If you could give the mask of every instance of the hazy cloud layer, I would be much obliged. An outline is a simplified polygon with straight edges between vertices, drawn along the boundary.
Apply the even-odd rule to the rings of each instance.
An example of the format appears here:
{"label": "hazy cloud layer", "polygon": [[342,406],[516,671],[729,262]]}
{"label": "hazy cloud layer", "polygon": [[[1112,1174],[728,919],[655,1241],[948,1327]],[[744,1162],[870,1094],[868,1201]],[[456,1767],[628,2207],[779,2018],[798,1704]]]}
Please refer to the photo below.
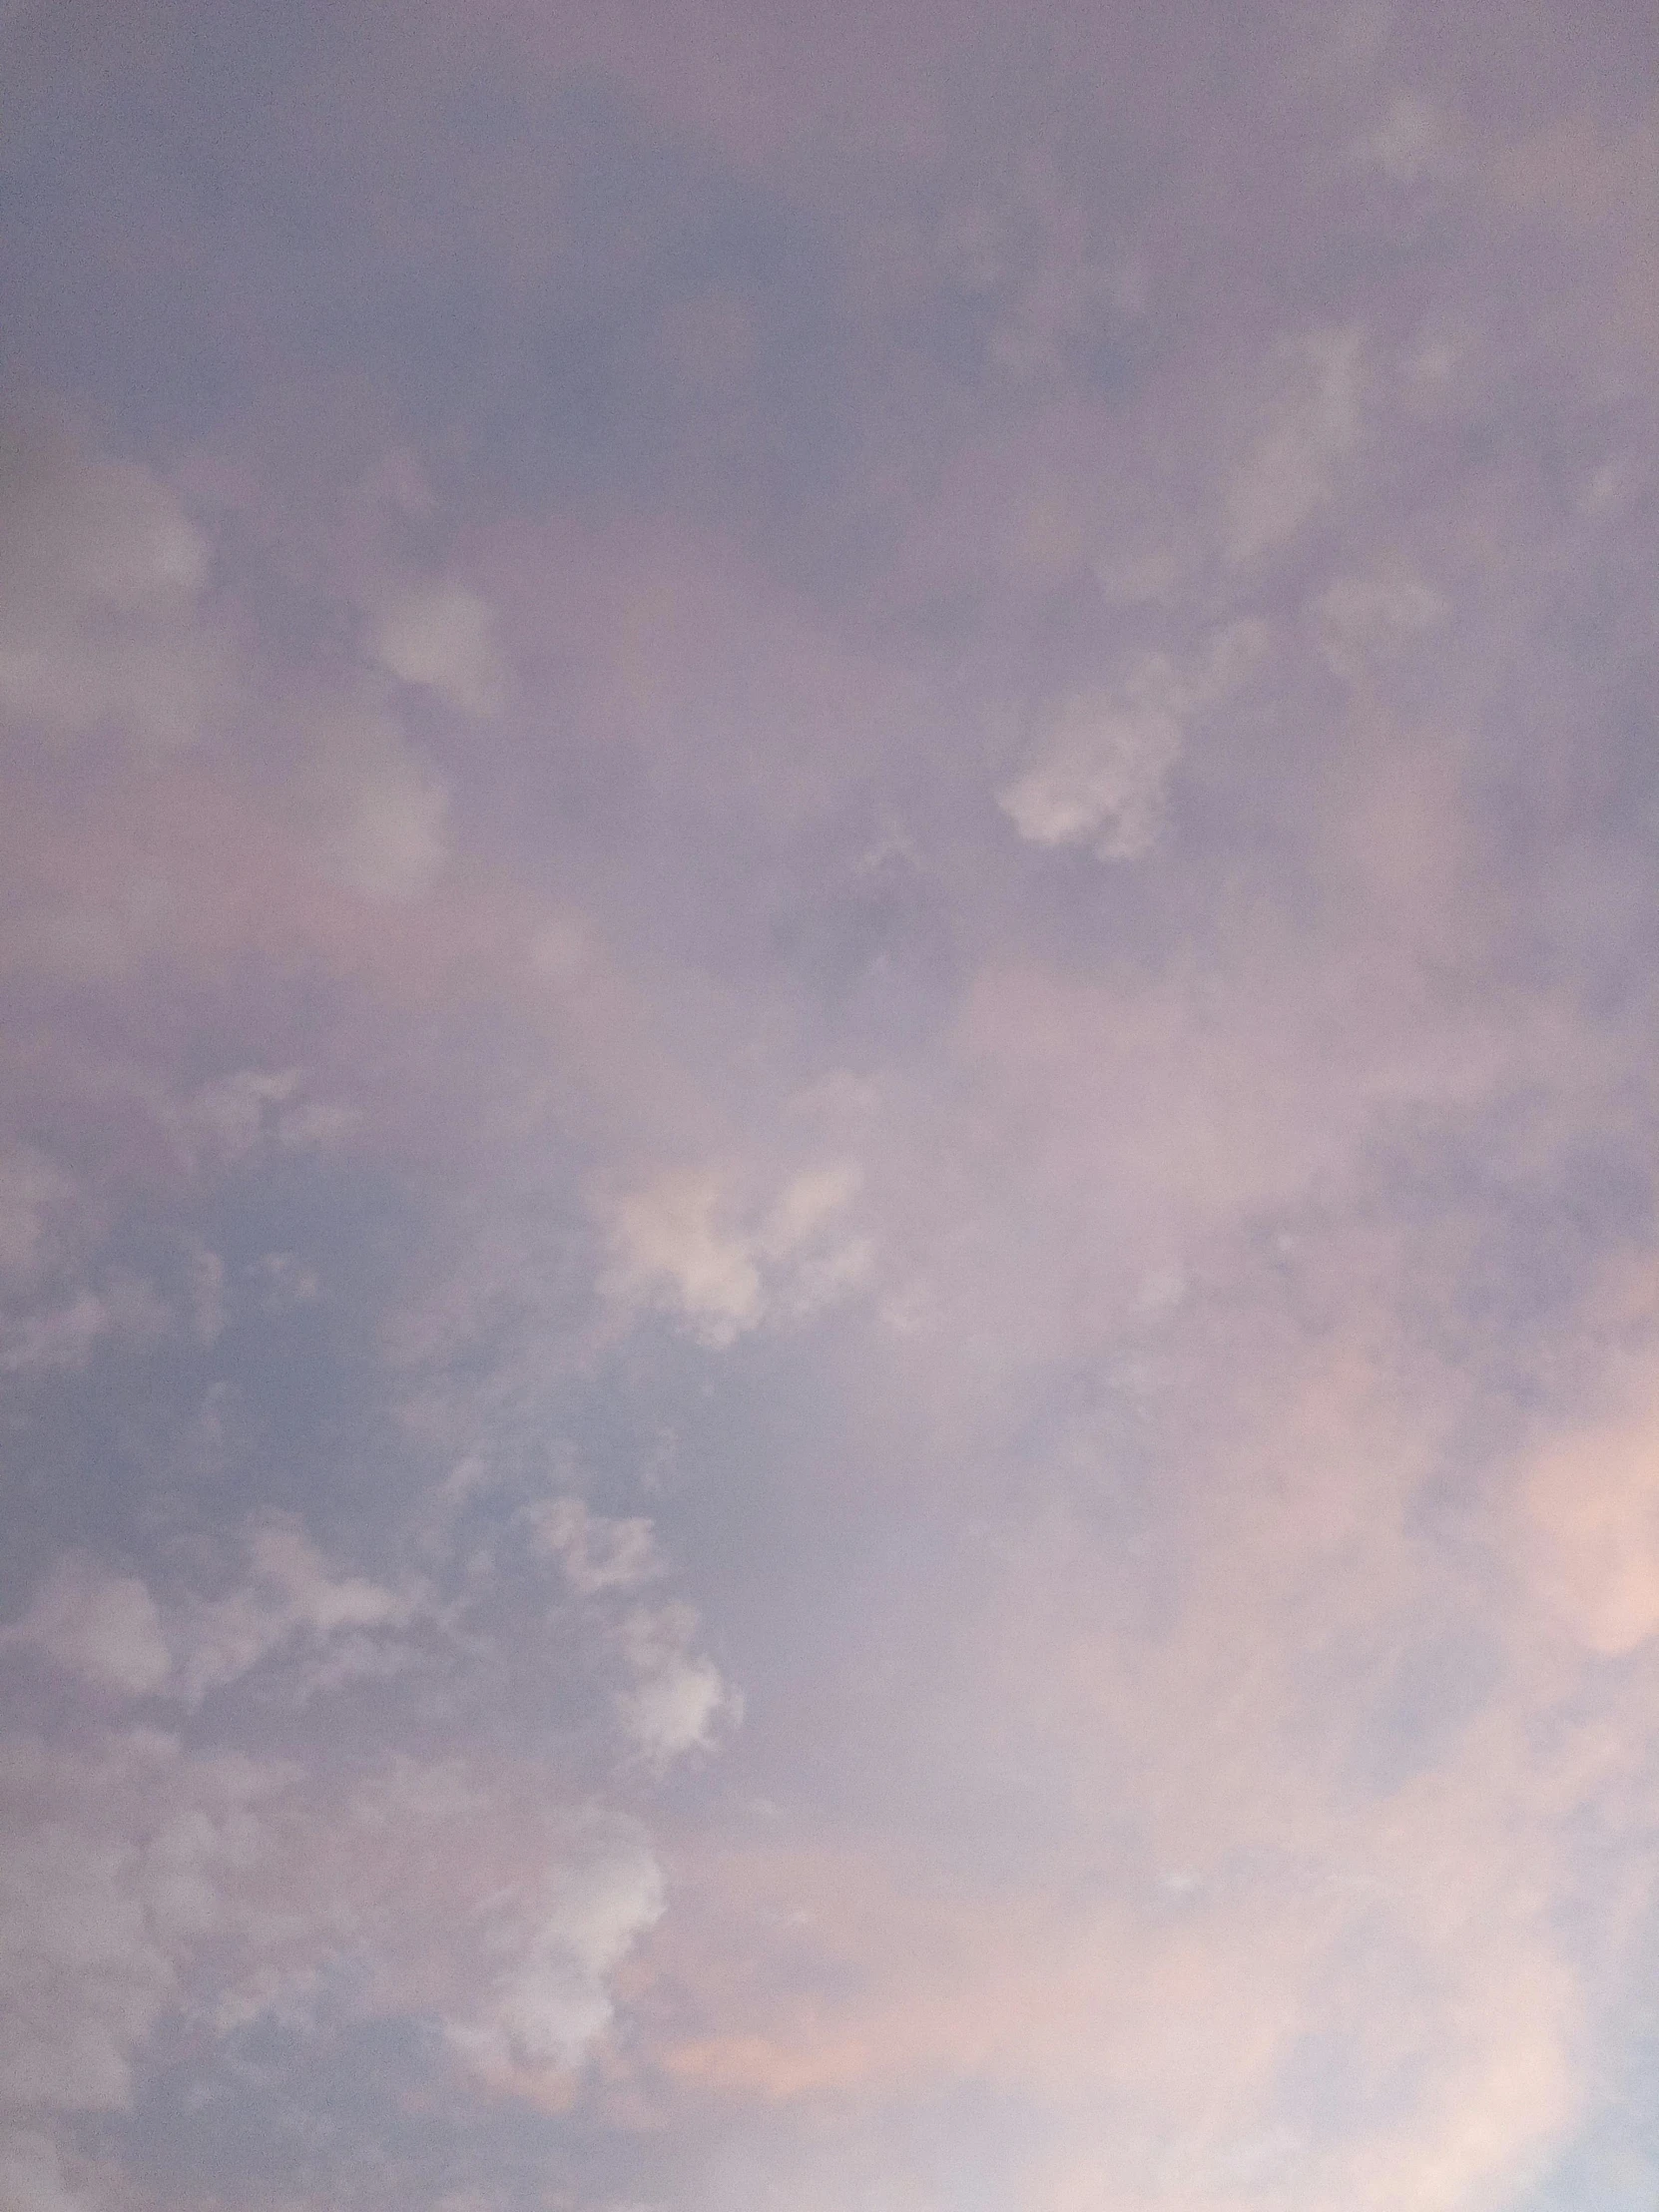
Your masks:
{"label": "hazy cloud layer", "polygon": [[1638,11],[1505,2],[1473,31],[1428,8],[745,8],[162,5],[2,9],[0,570],[0,2199],[6,2212],[1650,2212],[1659,2183],[1651,1987],[1659,1950],[1659,1279],[1654,1272],[1656,57]]}

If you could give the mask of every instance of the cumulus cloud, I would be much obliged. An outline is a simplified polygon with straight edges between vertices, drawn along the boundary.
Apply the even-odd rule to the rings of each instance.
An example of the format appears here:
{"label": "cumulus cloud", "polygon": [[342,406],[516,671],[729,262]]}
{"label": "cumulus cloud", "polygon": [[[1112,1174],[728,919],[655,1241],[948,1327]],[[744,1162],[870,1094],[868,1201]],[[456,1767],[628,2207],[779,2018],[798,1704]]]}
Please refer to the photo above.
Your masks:
{"label": "cumulus cloud", "polygon": [[27,1313],[10,1322],[0,1334],[0,1373],[23,1374],[57,1371],[73,1372],[85,1366],[95,1347],[111,1328],[111,1313],[105,1301],[90,1291],[82,1291],[60,1306]]}
{"label": "cumulus cloud", "polygon": [[1118,692],[1073,692],[1061,702],[1048,735],[1046,759],[999,794],[999,804],[1024,839],[1048,846],[1092,841],[1098,858],[1135,859],[1150,849],[1160,828],[1166,781],[1182,750],[1183,730],[1178,708],[1180,689],[1173,667],[1163,656],[1149,656],[1131,670]]}
{"label": "cumulus cloud", "polygon": [[[4,2151],[50,2205],[57,2116],[125,2108],[143,2052],[163,2019],[194,2002],[197,2033],[231,2038],[261,2020],[308,2034],[329,1986],[351,2016],[415,2018],[441,2030],[461,2065],[493,2089],[564,2101],[561,2086],[613,2028],[615,1970],[666,1911],[665,1878],[644,1831],[533,1760],[519,1774],[481,1771],[466,1760],[377,1755],[333,1781],[307,1765],[190,1749],[160,1729],[91,1729],[61,1748],[23,1734],[0,1739],[0,1814],[9,1840],[0,1876],[0,2117],[14,2123]],[[143,1581],[74,1557],[60,1562],[2,1642],[69,1674],[102,1698],[162,1697],[196,1707],[209,1691],[276,1658],[301,1688],[342,1641],[404,1623],[413,1602],[360,1578],[333,1573],[296,1527],[272,1524],[248,1540],[246,1580],[223,1597],[158,1604]],[[662,1572],[645,1523],[610,1521],[585,1509],[549,1515],[546,1539],[590,1603],[627,1602],[613,1629],[630,1685],[618,1716],[629,1752],[657,1766],[705,1740],[713,1706],[730,1703],[716,1671],[697,1655],[691,1608],[640,1604],[639,1587]],[[467,1642],[487,1668],[496,1640],[475,1622]]]}
{"label": "cumulus cloud", "polygon": [[133,2100],[135,2063],[164,2016],[186,2001],[208,1940],[218,1942],[219,2004],[198,2013],[197,2028],[227,2034],[267,2016],[302,2026],[309,2016],[300,1998],[345,1946],[373,1971],[352,1981],[358,2011],[419,2005],[463,2063],[497,2087],[533,2089],[540,2078],[577,2068],[614,2021],[611,1981],[618,1965],[665,1912],[665,1878],[643,1835],[630,1822],[590,1813],[501,1842],[502,1801],[452,1765],[379,1764],[342,1807],[304,1791],[299,1770],[221,1754],[186,1752],[173,1736],[135,1731],[98,1736],[69,1751],[17,1736],[0,1742],[0,1805],[10,1838],[0,1871],[0,2168],[22,2193],[4,2201],[45,2212],[64,2185],[51,2123],[65,2115],[119,2111]]}
{"label": "cumulus cloud", "polygon": [[34,1377],[81,1372],[106,1347],[151,1351],[165,1341],[183,1336],[210,1345],[225,1326],[228,1306],[223,1260],[186,1231],[178,1237],[166,1289],[151,1277],[119,1263],[107,1263],[93,1271],[70,1263],[83,1258],[62,1245],[52,1256],[57,1263],[47,1281],[25,1287],[11,1282],[12,1297],[0,1311],[0,1376]]}
{"label": "cumulus cloud", "polygon": [[610,1229],[612,1264],[605,1285],[613,1297],[630,1301],[663,1300],[685,1315],[711,1344],[729,1344],[760,1321],[764,1308],[761,1272],[751,1241],[720,1219],[727,1195],[723,1181],[714,1171],[687,1171],[665,1174],[644,1189],[624,1196],[615,1206]]}
{"label": "cumulus cloud", "polygon": [[417,1589],[390,1590],[361,1576],[337,1576],[299,1528],[277,1523],[255,1531],[248,1547],[249,1579],[223,1598],[189,1604],[181,1609],[177,1692],[191,1703],[244,1673],[295,1638],[316,1650],[347,1634],[405,1628],[421,1609],[422,1595]]}
{"label": "cumulus cloud", "polygon": [[[621,1699],[621,1710],[630,1736],[652,1762],[661,1765],[710,1743],[717,1718],[735,1710],[734,1701],[717,1667],[708,1659],[673,1651],[643,1667],[641,1683]],[[645,1640],[654,1652],[661,1641],[654,1626]]]}

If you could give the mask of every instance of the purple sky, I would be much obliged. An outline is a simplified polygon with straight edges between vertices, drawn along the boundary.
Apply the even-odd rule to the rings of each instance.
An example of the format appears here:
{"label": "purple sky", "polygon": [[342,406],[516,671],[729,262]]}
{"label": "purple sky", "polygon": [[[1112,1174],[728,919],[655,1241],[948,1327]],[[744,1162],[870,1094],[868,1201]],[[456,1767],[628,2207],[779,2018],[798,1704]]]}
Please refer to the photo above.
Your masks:
{"label": "purple sky", "polygon": [[0,2212],[1651,2212],[1659,2196],[1658,617],[1659,38],[1636,5],[768,4],[766,0],[0,0]]}

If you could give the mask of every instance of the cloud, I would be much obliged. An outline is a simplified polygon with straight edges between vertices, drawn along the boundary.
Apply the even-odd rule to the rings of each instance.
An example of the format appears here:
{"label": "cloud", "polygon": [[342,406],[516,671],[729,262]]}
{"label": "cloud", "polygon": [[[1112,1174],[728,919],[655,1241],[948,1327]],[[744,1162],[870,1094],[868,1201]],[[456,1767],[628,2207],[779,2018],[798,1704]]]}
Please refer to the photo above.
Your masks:
{"label": "cloud", "polygon": [[1225,497],[1224,543],[1227,560],[1237,567],[1287,545],[1335,494],[1339,468],[1361,440],[1364,383],[1363,340],[1357,327],[1319,330],[1279,348],[1276,373],[1279,390],[1270,408],[1270,420],[1233,473]]}
{"label": "cloud", "polygon": [[1390,182],[1403,186],[1442,181],[1455,175],[1459,166],[1452,132],[1436,104],[1421,94],[1403,90],[1395,95],[1381,123],[1354,143],[1353,156],[1358,163],[1381,171]]}
{"label": "cloud", "polygon": [[330,707],[315,720],[303,790],[312,837],[324,871],[344,886],[374,901],[399,902],[420,896],[434,883],[447,858],[449,794],[443,781],[411,746],[394,718],[367,700]]}
{"label": "cloud", "polygon": [[[659,1766],[710,1744],[717,1718],[738,1708],[717,1667],[707,1659],[675,1654],[656,1659],[642,1670],[642,1682],[619,1701],[629,1736]],[[653,1628],[648,1639],[654,1647],[659,1640]]]}
{"label": "cloud", "polygon": [[1611,1660],[1635,1652],[1659,1632],[1659,1403],[1653,1390],[1634,1383],[1628,1403],[1599,1424],[1556,1435],[1536,1452],[1521,1484],[1521,1555],[1533,1588],[1560,1626],[1597,1656]]}
{"label": "cloud", "polygon": [[428,688],[462,713],[480,717],[498,714],[506,696],[505,667],[494,637],[494,616],[487,602],[465,586],[450,582],[403,590],[391,596],[379,611],[372,629],[373,653],[383,667],[402,682]]}
{"label": "cloud", "polygon": [[200,1941],[223,1923],[226,1879],[258,1858],[262,1836],[257,1805],[277,1784],[277,1772],[235,1756],[187,1755],[175,1739],[149,1732],[95,1736],[79,1750],[54,1750],[34,1739],[13,1736],[0,1744],[0,1791],[11,1837],[0,1873],[0,1977],[8,1996],[0,2018],[0,2104],[27,2115],[121,2110],[132,2099],[134,2055],[181,1992],[181,1973]]}
{"label": "cloud", "polygon": [[530,1509],[529,1516],[537,1543],[558,1558],[575,1593],[586,1598],[602,1592],[631,1590],[664,1574],[665,1568],[649,1517],[616,1518],[593,1513],[580,1498],[566,1496]]}
{"label": "cloud", "polygon": [[1114,689],[1068,693],[1046,719],[1036,763],[998,795],[998,804],[1024,840],[1047,846],[1088,843],[1102,861],[1142,858],[1154,845],[1161,830],[1167,781],[1183,750],[1187,722],[1225,699],[1262,652],[1266,637],[1258,624],[1240,623],[1213,638],[1201,659],[1185,672],[1162,653],[1137,655]]}
{"label": "cloud", "polygon": [[0,1898],[0,1948],[11,2016],[0,2044],[0,2097],[13,2106],[73,2111],[118,2108],[130,2098],[130,2057],[176,1992],[174,1960],[148,1928],[142,1891],[122,1843],[59,1827],[38,1830],[9,1849]]}
{"label": "cloud", "polygon": [[[1437,1572],[1417,1529],[1418,1500],[1438,1461],[1436,1395],[1364,1371],[1330,1374],[1319,1348],[1265,1362],[1252,1385],[1253,1344],[1224,1338],[1168,1384],[1161,1417],[1186,1428],[1193,1383],[1226,1388],[1204,1451],[1188,1436],[1179,1595],[1141,1588],[1161,1576],[1150,1529],[1131,1537],[1111,1504],[1130,1445],[1121,1427],[1078,1479],[1077,1508],[1044,1530],[1021,1498],[1000,1514],[998,1597],[938,1659],[975,1711],[977,1756],[960,1806],[982,1823],[980,1854],[847,1822],[836,1840],[766,1841],[701,1860],[663,1936],[678,1986],[699,1988],[706,2010],[670,2043],[666,2063],[704,2095],[803,2111],[805,2128],[895,2098],[910,2110],[956,2095],[989,2112],[1030,2114],[1019,2201],[1152,2207],[1175,2196],[1227,2212],[1316,2203],[1503,2204],[1535,2177],[1583,2111],[1583,1986],[1551,1904],[1564,1878],[1561,1808],[1581,1804],[1583,1742],[1541,1756],[1526,1671],[1477,1692],[1450,1738],[1390,1777],[1365,1768],[1394,1727],[1341,1657],[1344,1635],[1375,1620],[1390,1661],[1422,1634],[1407,1624]],[[919,1675],[910,1694],[934,1713],[962,1710]],[[1010,1770],[1006,1822],[986,1812],[998,1764]],[[976,2164],[996,2139],[964,2118]],[[1314,1723],[1322,1682],[1331,1686],[1329,1735]],[[1447,1612],[1468,1616],[1469,1590],[1446,1588]]]}
{"label": "cloud", "polygon": [[1180,694],[1173,667],[1162,656],[1150,656],[1133,668],[1117,693],[1073,693],[1062,700],[1047,738],[1047,758],[1000,794],[998,802],[1025,840],[1052,846],[1092,841],[1097,858],[1141,858],[1153,845],[1160,826],[1165,784],[1182,748],[1183,730],[1175,704]]}
{"label": "cloud", "polygon": [[720,1222],[727,1194],[722,1177],[706,1169],[666,1173],[642,1190],[624,1196],[613,1209],[609,1239],[613,1260],[605,1285],[612,1298],[633,1302],[661,1299],[685,1315],[710,1344],[726,1345],[758,1324],[765,1309],[761,1273],[751,1241]]}
{"label": "cloud", "polygon": [[406,1628],[421,1609],[421,1593],[412,1589],[392,1591],[362,1577],[335,1575],[300,1529],[277,1523],[257,1530],[248,1543],[249,1578],[221,1599],[186,1601],[177,1612],[178,1659],[173,1693],[194,1704],[296,1640],[319,1652],[343,1637]]}
{"label": "cloud", "polygon": [[[337,1775],[316,1759],[279,1763],[185,1747],[160,1730],[90,1728],[61,1748],[18,1734],[0,1740],[0,1813],[12,1842],[0,1872],[0,2112],[21,2127],[18,2170],[52,2172],[38,2146],[52,2114],[122,2110],[132,2102],[136,2065],[163,2020],[190,2004],[201,2063],[218,2064],[212,2043],[265,2021],[287,2035],[317,2032],[324,1998],[347,2019],[404,2019],[439,2029],[464,2068],[494,2090],[563,2104],[572,2074],[613,2027],[615,1970],[666,1910],[665,1878],[644,1831],[540,1759],[509,1768],[457,1758],[347,1757]],[[82,1559],[62,1562],[6,1642],[27,1646],[103,1695],[168,1695],[189,1701],[285,1649],[290,1677],[305,1679],[305,1653],[403,1620],[408,1608],[368,1581],[329,1573],[296,1529],[266,1527],[249,1544],[256,1572],[226,1599],[159,1607],[138,1577],[108,1575]],[[718,1676],[694,1655],[690,1609],[633,1607],[623,1639],[642,1714],[631,1740],[653,1760],[677,1755],[707,1734],[695,1687]],[[584,1531],[602,1598],[617,1590],[602,1531]],[[496,1640],[474,1627],[466,1641],[487,1672]]]}
{"label": "cloud", "polygon": [[653,1610],[637,1607],[623,1623],[620,1643],[636,1680],[617,1702],[629,1737],[651,1762],[661,1767],[693,1750],[709,1745],[718,1719],[741,1720],[742,1700],[727,1686],[714,1662],[691,1649],[699,1622],[694,1609],[678,1604]]}
{"label": "cloud", "polygon": [[85,1290],[59,1308],[26,1315],[7,1326],[0,1355],[0,1373],[19,1374],[59,1371],[72,1372],[86,1366],[95,1346],[110,1330],[112,1317],[104,1300]]}
{"label": "cloud", "polygon": [[0,2199],[16,2212],[87,2212],[87,2199],[71,2190],[65,2179],[56,2144],[49,2135],[29,2128],[0,2127]]}
{"label": "cloud", "polygon": [[668,1170],[607,1207],[610,1263],[601,1284],[606,1296],[623,1306],[662,1305],[683,1317],[694,1333],[714,1348],[729,1345],[771,1317],[809,1312],[854,1289],[868,1266],[868,1245],[844,1223],[862,1178],[852,1163],[835,1162],[801,1171],[786,1184],[769,1209],[742,1206],[728,1177],[713,1169]]}
{"label": "cloud", "polygon": [[1095,564],[1096,580],[1107,603],[1114,607],[1134,607],[1167,603],[1174,597],[1181,575],[1179,558],[1167,551],[1104,555]]}
{"label": "cloud", "polygon": [[177,1107],[169,1106],[168,1119],[194,1157],[203,1151],[219,1166],[235,1166],[271,1148],[283,1153],[311,1147],[325,1148],[347,1134],[360,1117],[349,1107],[306,1097],[303,1070],[241,1068],[192,1092]]}
{"label": "cloud", "polygon": [[136,1697],[148,1696],[168,1683],[174,1664],[157,1606],[146,1584],[135,1576],[110,1575],[85,1557],[73,1556],[59,1562],[42,1584],[19,1622],[0,1630],[0,1643],[35,1649],[55,1664],[93,1684]]}
{"label": "cloud", "polygon": [[421,2001],[463,2064],[497,2089],[550,2095],[612,2026],[614,1971],[665,1911],[665,1879],[651,1850],[632,1823],[590,1814],[564,1823],[564,1833],[538,1840],[534,1822],[503,1844],[502,1817],[511,1801],[444,1765],[370,1770],[343,1807],[304,1785],[300,1770],[185,1750],[172,1737],[139,1731],[95,1736],[68,1752],[16,1737],[0,1742],[0,1798],[11,1838],[0,1872],[0,2109],[11,2123],[0,2143],[0,2168],[36,2189],[44,2212],[61,2182],[47,2125],[55,2115],[120,2111],[132,2103],[136,2060],[164,2017],[187,2000],[207,1941],[215,1940],[218,2007],[197,2007],[194,2032],[234,2036],[251,2021],[306,2018],[295,1995],[345,1952],[358,1963],[345,1985],[359,2014]]}
{"label": "cloud", "polygon": [[49,1572],[21,1619],[0,1632],[4,1646],[32,1651],[97,1688],[134,1697],[163,1696],[193,1706],[285,1648],[298,1644],[319,1652],[343,1638],[408,1627],[422,1605],[420,1592],[388,1590],[362,1577],[335,1576],[302,1530],[274,1522],[258,1529],[245,1542],[247,1578],[220,1598],[185,1595],[162,1608],[140,1578],[111,1573],[83,1555],[67,1555]]}
{"label": "cloud", "polygon": [[610,2026],[614,2015],[608,1980],[642,1935],[660,1920],[667,1904],[663,1874],[651,1852],[638,1840],[619,1838],[604,1849],[552,1870],[536,1893],[491,1914],[482,1931],[486,1949],[512,1954],[513,1963],[497,1975],[481,2008],[469,2018],[448,2023],[451,2042],[466,2062],[488,2079],[510,2083],[522,2073],[575,2067]]}
{"label": "cloud", "polygon": [[1421,10],[1199,23],[1162,10],[847,13],[611,5],[493,12],[343,4],[258,37],[251,10],[31,10],[21,68],[14,366],[74,377],[118,433],[15,440],[0,549],[0,717],[7,729],[0,1058],[0,1410],[8,1461],[0,1891],[0,2196],[38,2212],[259,2205],[1008,2207],[1011,2212],[1501,2212],[1590,2170],[1624,2080],[1642,2165],[1659,1614],[1651,1332],[1595,1312],[1609,1252],[1652,1274],[1651,570],[1652,148],[1629,9],[1594,7],[1566,41],[1499,9],[1472,42]]}
{"label": "cloud", "polygon": [[1449,614],[1445,600],[1418,575],[1404,566],[1338,578],[1320,595],[1314,610],[1321,651],[1334,671],[1352,683],[1362,682],[1370,671],[1397,656],[1412,640],[1441,625]]}
{"label": "cloud", "polygon": [[18,1145],[0,1151],[0,1284],[13,1291],[25,1290],[60,1263],[82,1207],[76,1184],[63,1168],[34,1147]]}
{"label": "cloud", "polygon": [[14,425],[0,430],[0,717],[67,737],[109,726],[161,751],[195,742],[228,692],[230,665],[226,649],[205,619],[203,604],[210,577],[210,544],[169,486],[148,468],[92,454],[60,430],[34,435]]}
{"label": "cloud", "polygon": [[565,1496],[525,1510],[538,1547],[558,1558],[571,1591],[589,1603],[628,1598],[628,1608],[615,1625],[614,1640],[631,1681],[616,1697],[616,1708],[629,1742],[657,1769],[711,1743],[717,1721],[741,1719],[742,1701],[709,1658],[695,1649],[700,1620],[694,1608],[679,1601],[652,1606],[636,1602],[641,1589],[662,1580],[668,1571],[649,1517],[617,1518],[594,1513],[580,1498]]}

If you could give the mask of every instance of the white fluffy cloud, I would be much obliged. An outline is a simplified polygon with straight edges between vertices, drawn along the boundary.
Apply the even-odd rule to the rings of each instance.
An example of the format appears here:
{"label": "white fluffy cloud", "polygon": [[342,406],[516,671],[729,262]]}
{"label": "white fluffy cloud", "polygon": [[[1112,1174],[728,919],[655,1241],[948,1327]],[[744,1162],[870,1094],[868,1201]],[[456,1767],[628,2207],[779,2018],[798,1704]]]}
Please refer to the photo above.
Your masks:
{"label": "white fluffy cloud", "polygon": [[[227,2034],[263,2015],[304,2020],[343,1945],[354,1961],[351,2002],[366,2013],[420,2016],[442,2029],[461,2064],[495,2088],[549,2096],[613,2027],[615,1969],[665,1911],[665,1878],[644,1832],[544,1766],[481,1774],[466,1760],[381,1758],[341,1787],[321,1771],[187,1749],[164,1730],[98,1725],[110,1702],[155,1697],[195,1711],[212,1691],[273,1663],[300,1697],[340,1679],[354,1644],[395,1642],[428,1599],[334,1570],[295,1524],[272,1522],[245,1538],[238,1582],[222,1595],[158,1600],[145,1581],[74,1554],[59,1561],[0,1639],[0,1657],[53,1669],[91,1695],[82,1734],[60,1749],[26,1736],[0,1740],[0,1819],[10,1840],[0,1871],[0,2173],[16,2177],[16,2202],[48,2212],[66,2189],[51,2126],[63,2114],[117,2110],[131,2100],[135,2067],[162,2018],[186,2002]],[[535,1550],[557,1561],[580,1607],[581,1634],[612,1664],[612,1755],[656,1769],[708,1740],[717,1717],[737,1707],[717,1668],[698,1651],[695,1610],[644,1594],[666,1571],[649,1519],[608,1517],[569,1496],[529,1511]],[[489,1627],[455,1614],[449,1623],[488,1671],[497,1645]]]}
{"label": "white fluffy cloud", "polygon": [[305,2022],[330,1963],[346,1948],[357,1964],[352,2001],[363,2014],[414,2011],[444,2031],[459,2061],[497,2088],[520,2089],[577,2067],[614,2023],[614,1971],[666,1909],[664,1873],[636,1824],[592,1809],[550,1816],[529,1778],[505,1799],[458,1762],[381,1761],[340,1797],[307,1787],[302,1769],[226,1754],[194,1753],[158,1730],[103,1731],[56,1750],[30,1736],[0,1740],[0,1812],[9,1839],[0,1874],[0,2195],[7,2212],[80,2212],[53,2129],[68,2115],[114,2112],[129,2106],[143,2049],[167,2013],[191,2003],[199,2031],[232,2033],[261,2016]]}
{"label": "white fluffy cloud", "polygon": [[419,1589],[391,1590],[362,1577],[336,1575],[299,1528],[276,1523],[256,1532],[248,1545],[248,1578],[223,1598],[180,1607],[175,1630],[178,1652],[173,1693],[193,1704],[285,1647],[317,1655],[345,1640],[403,1630],[423,1608]]}
{"label": "white fluffy cloud", "polygon": [[1061,701],[1047,736],[1044,759],[1003,791],[998,802],[1024,839],[1047,846],[1091,842],[1102,859],[1133,859],[1151,849],[1161,821],[1166,781],[1182,750],[1183,735],[1174,668],[1163,656],[1148,656],[1133,667],[1117,692],[1074,692]]}

